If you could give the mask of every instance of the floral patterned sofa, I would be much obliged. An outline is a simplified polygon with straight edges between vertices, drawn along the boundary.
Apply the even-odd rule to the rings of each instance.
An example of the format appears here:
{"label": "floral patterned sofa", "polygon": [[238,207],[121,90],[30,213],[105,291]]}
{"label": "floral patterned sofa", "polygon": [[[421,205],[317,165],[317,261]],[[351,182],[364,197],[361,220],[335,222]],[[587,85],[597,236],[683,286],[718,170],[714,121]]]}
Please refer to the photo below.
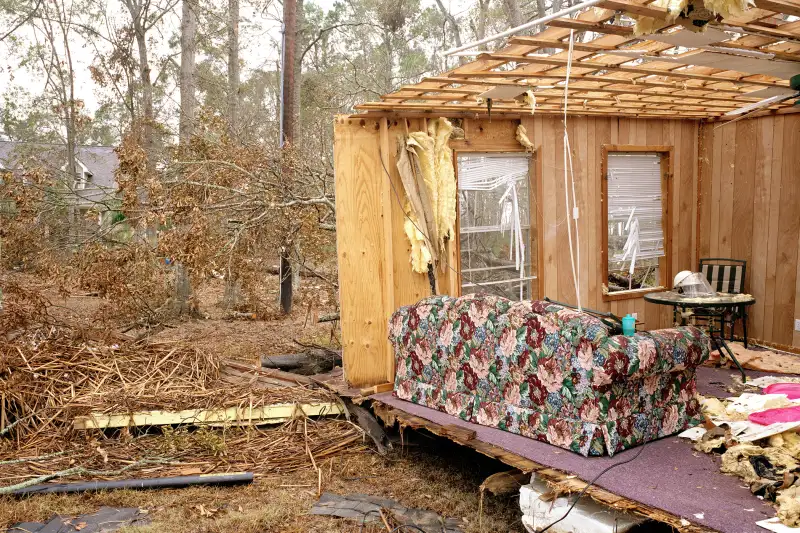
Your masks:
{"label": "floral patterned sofa", "polygon": [[693,326],[638,333],[631,337],[609,334],[609,328],[596,317],[545,301],[514,302],[500,297],[470,295],[457,298],[439,295],[399,309],[390,320],[389,331],[396,358],[395,393],[399,398],[448,413],[477,424],[498,428],[549,443],[588,456],[611,455],[615,452],[684,430],[702,421],[696,395],[696,367],[709,356],[709,337]]}

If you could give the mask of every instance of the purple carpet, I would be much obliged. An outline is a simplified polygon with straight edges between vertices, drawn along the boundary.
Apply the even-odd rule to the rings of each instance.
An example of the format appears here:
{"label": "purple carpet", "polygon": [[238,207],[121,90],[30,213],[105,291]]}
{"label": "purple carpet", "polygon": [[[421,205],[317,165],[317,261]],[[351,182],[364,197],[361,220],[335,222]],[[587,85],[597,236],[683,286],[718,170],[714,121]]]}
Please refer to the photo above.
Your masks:
{"label": "purple carpet", "polygon": [[[765,533],[764,529],[756,526],[755,522],[775,515],[774,509],[751,494],[749,490],[739,479],[720,474],[718,457],[693,451],[690,442],[674,437],[669,437],[648,443],[637,460],[613,469],[603,475],[595,484],[616,494],[663,510],[692,522],[726,533]],[[607,466],[629,459],[638,452],[639,447],[619,453],[613,457],[589,458],[537,441],[497,429],[469,423],[441,412],[398,399],[390,392],[376,395],[372,398],[440,425],[453,424],[474,430],[478,440],[497,446],[541,464],[574,474],[583,480],[590,480]],[[735,371],[700,367],[698,371],[698,389],[701,394],[725,397],[731,395],[724,388],[730,385]],[[748,371],[748,377],[756,377],[764,374]],[[694,516],[702,512],[703,518]]]}

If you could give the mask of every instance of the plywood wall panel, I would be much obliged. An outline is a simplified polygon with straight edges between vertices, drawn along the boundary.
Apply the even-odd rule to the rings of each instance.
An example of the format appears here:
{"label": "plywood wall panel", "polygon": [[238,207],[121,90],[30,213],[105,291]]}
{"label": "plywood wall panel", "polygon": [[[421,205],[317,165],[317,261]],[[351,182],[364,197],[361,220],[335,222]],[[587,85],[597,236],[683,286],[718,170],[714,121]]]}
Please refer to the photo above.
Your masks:
{"label": "plywood wall panel", "polygon": [[[701,255],[744,259],[748,261],[746,288],[756,299],[756,304],[750,308],[749,333],[752,338],[800,347],[800,335],[793,331],[794,320],[800,316],[800,279],[798,275],[800,256],[800,117],[796,114],[752,118],[722,125],[718,123],[702,126],[704,146],[711,147],[709,162],[700,164],[700,207],[698,232]],[[710,180],[711,202],[703,202],[703,192],[708,190]]]}
{"label": "plywood wall panel", "polygon": [[391,361],[387,358],[385,309],[383,300],[390,267],[385,261],[384,207],[381,174],[379,124],[376,120],[336,119],[334,154],[336,172],[337,248],[339,268],[340,311],[343,342],[344,369],[348,380],[355,385],[383,382],[392,377]]}

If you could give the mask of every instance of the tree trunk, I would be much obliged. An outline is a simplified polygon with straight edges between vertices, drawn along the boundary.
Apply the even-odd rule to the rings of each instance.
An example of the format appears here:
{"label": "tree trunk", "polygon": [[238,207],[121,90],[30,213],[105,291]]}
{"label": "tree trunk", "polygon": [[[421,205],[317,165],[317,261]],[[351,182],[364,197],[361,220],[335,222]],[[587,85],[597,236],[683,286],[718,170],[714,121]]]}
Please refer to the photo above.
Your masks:
{"label": "tree trunk", "polygon": [[180,38],[181,51],[180,76],[180,102],[179,135],[180,144],[184,145],[188,143],[193,133],[197,103],[195,94],[197,13],[193,0],[182,0],[181,39]]}
{"label": "tree trunk", "polygon": [[488,15],[490,0],[479,0],[478,13],[478,18],[476,32],[476,40],[483,40],[486,36],[486,27]]}
{"label": "tree trunk", "polygon": [[[462,42],[459,25],[455,18],[445,7],[442,0],[436,0],[438,7],[450,26],[452,31],[455,44],[458,48],[462,46]],[[467,57],[459,57],[459,64],[464,65],[467,61]]]}
{"label": "tree trunk", "polygon": [[503,4],[505,9],[507,20],[509,27],[518,27],[524,23],[521,9],[519,4],[519,0],[503,0]]}
{"label": "tree trunk", "polygon": [[144,139],[143,138],[144,147],[148,155],[148,160],[152,162],[152,150],[154,145],[153,138],[154,113],[153,108],[153,88],[151,78],[151,70],[149,65],[146,36],[144,29],[141,24],[134,19],[134,31],[136,40],[139,59],[140,82],[142,86],[141,105],[141,112],[143,117]]}
{"label": "tree trunk", "polygon": [[280,269],[279,273],[280,293],[280,304],[283,312],[287,314],[291,312],[293,296],[293,280],[291,264],[288,247],[282,247],[280,255]]}
{"label": "tree trunk", "polygon": [[[295,142],[297,118],[295,105],[296,101],[296,87],[295,83],[297,46],[297,5],[296,0],[284,0],[283,21],[284,29],[281,72],[282,80],[280,145],[285,150],[290,152]],[[290,258],[290,252],[292,247],[291,235],[287,235],[280,253],[280,304],[283,312],[288,314],[292,308],[293,291]],[[284,183],[290,183],[292,179],[292,171],[291,156],[288,152],[284,157],[284,163],[282,168]]]}
{"label": "tree trunk", "polygon": [[302,122],[300,117],[301,111],[302,69],[303,54],[301,52],[305,47],[304,43],[306,42],[307,38],[304,28],[304,0],[296,0],[296,19],[293,68],[294,69],[293,78],[294,87],[293,88],[291,116],[293,121],[293,143],[302,143]]}
{"label": "tree trunk", "polygon": [[239,53],[239,0],[228,0],[229,9],[228,30],[228,120],[230,132],[233,136],[237,130],[238,118],[240,76]]}
{"label": "tree trunk", "polygon": [[291,145],[295,140],[296,117],[295,113],[296,87],[295,83],[297,40],[297,25],[296,0],[284,0],[283,15],[284,31],[282,57],[282,81],[281,146],[287,144]]}

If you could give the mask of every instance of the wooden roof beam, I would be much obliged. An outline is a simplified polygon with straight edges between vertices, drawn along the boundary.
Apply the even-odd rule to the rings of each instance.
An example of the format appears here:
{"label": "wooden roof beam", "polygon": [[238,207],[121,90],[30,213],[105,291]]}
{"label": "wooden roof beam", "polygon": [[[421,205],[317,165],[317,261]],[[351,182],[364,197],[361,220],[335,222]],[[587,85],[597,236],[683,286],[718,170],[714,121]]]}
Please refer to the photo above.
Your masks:
{"label": "wooden roof beam", "polygon": [[[651,76],[664,76],[690,80],[705,81],[713,83],[729,82],[734,83],[744,83],[752,85],[767,87],[786,87],[788,83],[769,82],[698,74],[675,70],[662,70],[637,66],[611,65],[598,62],[576,60],[571,63],[572,69],[581,68],[589,69],[593,71],[607,70],[640,74]],[[507,54],[484,54],[480,56],[489,59],[511,62],[550,65],[564,67],[568,66],[568,60],[550,57],[537,57]],[[489,74],[502,75],[506,76],[511,73],[524,76],[526,73],[511,71],[503,72],[489,71]],[[486,71],[472,73],[472,75],[483,75]],[[527,77],[535,77],[536,73],[530,73]],[[746,76],[750,76],[754,74],[742,73]]]}
{"label": "wooden roof beam", "polygon": [[[800,54],[771,50],[768,48],[751,47],[739,44],[734,41],[721,41],[710,46],[734,48],[740,50],[774,54],[776,58],[792,61],[800,61]],[[563,41],[524,36],[513,37],[509,42],[513,44],[551,48],[568,49],[569,43]],[[635,47],[621,48],[619,46],[603,45],[599,45],[591,43],[574,43],[573,48],[576,50],[597,53],[606,53],[613,55],[613,51],[626,50],[635,50]]]}
{"label": "wooden roof beam", "polygon": [[[622,85],[640,88],[663,88],[672,89],[678,92],[692,90],[715,94],[721,94],[737,95],[730,97],[736,100],[756,101],[760,98],[746,97],[744,92],[738,89],[718,88],[710,88],[705,86],[685,85],[677,82],[649,80],[608,76],[596,76],[576,74],[572,74],[570,80],[604,83],[608,85]],[[478,79],[467,78],[465,74],[463,78],[433,77],[425,79],[433,82],[465,85],[486,86],[523,86],[536,85],[529,83],[519,83],[507,78],[500,80]],[[564,80],[564,74],[554,74],[546,73],[530,73],[526,76],[517,76],[513,78],[526,80],[537,79],[547,79]],[[461,76],[454,73],[450,75]]]}
{"label": "wooden roof beam", "polygon": [[[624,11],[633,15],[638,15],[661,19],[665,19],[668,13],[668,9],[648,4],[640,4],[624,0],[604,0],[597,5],[600,7],[620,11]],[[755,6],[759,9],[773,12],[776,14],[784,14],[800,16],[800,5],[794,2],[783,0],[755,0]]]}
{"label": "wooden roof beam", "polygon": [[[669,99],[671,103],[693,105],[707,105],[713,107],[723,107],[736,108],[750,102],[743,100],[737,100],[730,98],[726,98],[692,95],[678,95],[670,93],[660,93],[644,92],[634,89],[622,89],[603,87],[587,87],[571,84],[569,91],[572,96],[579,97],[584,93],[605,93],[609,95],[629,95],[641,97],[643,102],[645,98],[664,98]],[[383,100],[459,100],[481,94],[484,90],[464,89],[451,89],[449,94],[464,94],[462,97],[442,95],[430,95],[426,93],[440,92],[441,89],[414,90],[411,86],[401,89],[394,93],[382,96]],[[552,95],[536,92],[537,99],[541,95],[546,97]],[[554,89],[563,94],[563,89],[559,87]]]}
{"label": "wooden roof beam", "polygon": [[[634,36],[633,26],[625,26],[609,24],[598,22],[592,22],[573,19],[557,19],[547,23],[548,26],[568,29],[572,29],[578,31],[590,31],[598,33],[616,35],[633,38]],[[756,25],[751,23],[736,23],[724,21],[726,22],[715,24],[723,29],[729,28],[729,31],[733,31],[766,37],[778,40],[784,40],[796,43],[800,43],[800,35],[792,31],[786,31],[779,28],[775,29]]]}
{"label": "wooden roof beam", "polygon": [[[707,104],[700,102],[655,101],[651,100],[626,98],[622,99],[593,96],[582,96],[574,94],[570,94],[567,101],[579,106],[585,102],[594,103],[601,102],[623,107],[649,107],[658,106],[662,109],[687,108],[695,107],[703,109],[710,109],[723,112],[735,109],[739,106],[715,103]],[[413,102],[460,102],[477,104],[478,103],[465,97],[459,99],[448,96],[428,95],[430,96],[391,95],[382,97],[384,101],[395,100],[400,100],[400,103]],[[563,94],[538,94],[537,99],[537,107],[544,103],[563,102]],[[514,99],[494,99],[495,104],[499,102],[514,102]]]}
{"label": "wooden roof beam", "polygon": [[788,15],[793,15],[796,17],[800,17],[800,5],[796,2],[790,2],[786,0],[756,0],[756,7],[760,9],[766,9],[770,11],[774,11],[776,13],[784,13]]}
{"label": "wooden roof beam", "polygon": [[[427,104],[415,104],[369,103],[357,105],[355,109],[364,110],[399,110],[403,109],[428,111],[433,114],[451,111],[463,111],[486,112],[486,106],[446,105],[431,106]],[[694,112],[686,111],[665,109],[660,112],[656,110],[649,110],[649,116],[661,116],[674,117],[681,116],[698,118],[720,116],[722,113],[717,113],[698,111]],[[609,106],[599,106],[594,109],[573,109],[572,114],[584,114],[589,113],[609,115],[638,114],[634,110]],[[499,106],[492,108],[492,115],[506,113],[523,114],[529,114],[530,109],[524,106]],[[550,111],[557,113],[563,113],[561,106],[543,106],[543,109],[538,110],[543,112]]]}
{"label": "wooden roof beam", "polygon": [[576,30],[577,31],[588,31],[606,34],[618,35],[625,37],[634,37],[633,27],[610,24],[599,22],[595,22],[573,19],[557,19],[547,23],[548,26],[553,27]]}

